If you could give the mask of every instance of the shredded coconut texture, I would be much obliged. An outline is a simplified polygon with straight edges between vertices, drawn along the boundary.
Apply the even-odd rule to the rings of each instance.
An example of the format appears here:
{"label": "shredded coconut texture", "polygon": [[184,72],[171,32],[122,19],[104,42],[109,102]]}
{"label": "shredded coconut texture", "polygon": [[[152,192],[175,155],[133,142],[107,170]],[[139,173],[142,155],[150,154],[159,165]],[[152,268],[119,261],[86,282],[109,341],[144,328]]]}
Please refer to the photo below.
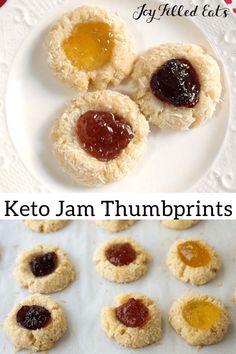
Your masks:
{"label": "shredded coconut texture", "polygon": [[[88,6],[82,6],[66,14],[57,22],[53,25],[47,37],[48,59],[48,63],[50,67],[61,81],[65,82],[81,91],[106,89],[109,84],[116,86],[125,78],[130,74],[133,64],[135,56],[134,47],[134,41],[132,36],[126,28],[126,26],[122,19],[117,14],[109,12],[104,9]],[[79,23],[86,23],[88,22],[105,22],[110,26],[114,37],[114,46],[111,58],[109,62],[99,69],[89,71],[81,70],[74,66],[65,54],[62,44],[64,40],[70,36],[75,25]]]}
{"label": "shredded coconut texture", "polygon": [[[61,116],[54,121],[51,133],[51,138],[54,154],[66,173],[70,175],[77,183],[88,185],[98,185],[119,180],[126,175],[134,167],[145,151],[146,144],[149,127],[145,117],[141,114],[137,105],[129,97],[113,91],[106,90],[86,93],[74,98],[66,108]],[[134,136],[125,149],[124,148],[118,157],[109,161],[101,161],[90,155],[81,147],[78,139],[76,126],[78,118],[89,110],[99,110],[111,112],[124,118],[132,128]]]}

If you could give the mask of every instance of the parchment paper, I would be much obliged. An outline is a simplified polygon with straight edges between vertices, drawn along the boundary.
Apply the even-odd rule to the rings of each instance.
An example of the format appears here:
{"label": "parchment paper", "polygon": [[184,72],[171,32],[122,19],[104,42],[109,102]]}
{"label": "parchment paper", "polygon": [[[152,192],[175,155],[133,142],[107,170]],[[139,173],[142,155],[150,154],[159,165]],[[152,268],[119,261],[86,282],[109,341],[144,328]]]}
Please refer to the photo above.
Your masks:
{"label": "parchment paper", "polygon": [[[235,270],[236,266],[236,221],[205,221],[188,230],[182,232],[169,230],[155,221],[141,221],[128,230],[117,235],[129,235],[146,247],[153,256],[153,260],[146,275],[136,282],[126,285],[113,284],[101,278],[95,269],[92,258],[95,250],[99,245],[114,236],[101,229],[91,221],[71,221],[64,229],[52,234],[39,234],[26,230],[22,222],[0,221],[0,354],[14,354],[14,346],[3,332],[2,327],[5,317],[15,303],[30,295],[27,290],[20,289],[13,276],[16,258],[23,249],[28,249],[40,243],[51,244],[57,244],[68,252],[79,274],[76,281],[63,291],[52,295],[55,300],[59,302],[66,312],[69,327],[67,335],[57,343],[50,353],[67,354],[126,354],[130,353],[147,354],[169,353],[176,354],[188,354],[197,353],[197,349],[189,346],[175,333],[168,323],[167,318],[168,310],[173,301],[189,290],[196,291],[219,297],[229,308],[233,322],[227,335],[221,343],[200,349],[202,353],[227,354],[235,353],[235,340],[236,306],[231,301],[236,282]],[[120,346],[113,340],[107,337],[100,326],[100,311],[103,306],[114,304],[115,296],[122,292],[128,292],[135,291],[141,292],[156,300],[161,309],[163,320],[163,335],[160,344],[136,350],[126,349]],[[194,287],[183,283],[170,275],[164,263],[166,254],[172,242],[181,237],[197,237],[206,239],[210,244],[214,245],[222,257],[223,267],[213,281],[206,285],[199,287]]]}

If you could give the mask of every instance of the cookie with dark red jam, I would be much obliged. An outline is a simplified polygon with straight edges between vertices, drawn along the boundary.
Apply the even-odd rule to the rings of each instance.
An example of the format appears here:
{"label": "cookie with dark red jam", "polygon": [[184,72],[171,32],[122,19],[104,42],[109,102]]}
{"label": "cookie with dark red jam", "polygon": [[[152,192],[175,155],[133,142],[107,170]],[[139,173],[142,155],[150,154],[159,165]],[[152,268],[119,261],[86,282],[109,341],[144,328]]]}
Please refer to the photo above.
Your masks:
{"label": "cookie with dark red jam", "polygon": [[151,344],[156,343],[160,340],[162,331],[161,326],[161,314],[159,308],[153,300],[141,294],[134,293],[120,294],[116,299],[117,306],[113,307],[105,307],[102,311],[102,325],[105,332],[109,337],[114,338],[116,342],[126,347],[135,348],[145,347]]}
{"label": "cookie with dark red jam", "polygon": [[136,280],[146,273],[148,269],[148,265],[151,260],[151,256],[142,246],[132,239],[127,237],[121,237],[117,238],[113,238],[98,248],[95,253],[94,258],[96,269],[103,277],[110,281],[120,283],[128,283]]}
{"label": "cookie with dark red jam", "polygon": [[38,294],[35,294],[23,300],[14,307],[7,317],[4,324],[4,330],[11,340],[17,351],[20,351],[26,349],[31,352],[46,351],[52,348],[55,342],[57,342],[65,333],[67,329],[67,321],[63,310],[51,297]]}
{"label": "cookie with dark red jam", "polygon": [[163,128],[169,128],[179,130],[187,130],[192,127],[200,125],[211,118],[220,99],[222,89],[220,68],[216,60],[211,56],[202,48],[194,44],[182,43],[167,43],[151,49],[139,57],[135,63],[132,75],[133,83],[133,98],[139,106],[141,111],[145,116],[149,122]]}
{"label": "cookie with dark red jam", "polygon": [[27,289],[31,292],[44,294],[56,292],[61,290],[68,286],[75,278],[75,272],[69,256],[57,246],[43,245],[38,245],[32,249],[21,254],[17,261],[16,278],[20,286]]}

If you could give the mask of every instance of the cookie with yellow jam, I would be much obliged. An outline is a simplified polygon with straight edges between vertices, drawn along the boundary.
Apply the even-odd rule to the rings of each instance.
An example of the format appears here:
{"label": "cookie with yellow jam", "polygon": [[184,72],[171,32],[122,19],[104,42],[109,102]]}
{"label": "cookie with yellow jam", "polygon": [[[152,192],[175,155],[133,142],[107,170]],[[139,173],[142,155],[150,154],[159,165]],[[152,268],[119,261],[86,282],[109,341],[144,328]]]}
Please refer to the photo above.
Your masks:
{"label": "cookie with yellow jam", "polygon": [[215,277],[217,272],[221,266],[221,260],[216,250],[203,240],[195,239],[190,239],[188,240],[182,239],[175,242],[171,247],[167,255],[166,262],[169,269],[171,273],[177,278],[184,282],[188,282],[194,285],[201,285],[207,283]]}
{"label": "cookie with yellow jam", "polygon": [[48,49],[48,62],[50,67],[56,74],[59,79],[73,86],[79,90],[85,91],[93,89],[99,90],[107,88],[108,84],[117,85],[128,76],[132,68],[134,57],[134,41],[125,24],[121,18],[116,14],[103,9],[91,6],[82,6],[66,14],[57,22],[53,25],[49,33],[47,41]]}
{"label": "cookie with yellow jam", "polygon": [[159,308],[153,300],[141,294],[133,293],[128,293],[124,294],[120,294],[116,299],[116,306],[111,306],[103,308],[101,315],[102,326],[108,337],[114,338],[117,343],[123,346],[131,348],[141,348],[160,341],[162,332],[161,321],[161,313]]}
{"label": "cookie with yellow jam", "polygon": [[169,322],[174,329],[187,343],[193,346],[203,346],[217,343],[223,340],[231,321],[229,312],[221,301],[213,297],[207,295],[195,294],[189,294],[182,297],[172,304],[169,313]]}

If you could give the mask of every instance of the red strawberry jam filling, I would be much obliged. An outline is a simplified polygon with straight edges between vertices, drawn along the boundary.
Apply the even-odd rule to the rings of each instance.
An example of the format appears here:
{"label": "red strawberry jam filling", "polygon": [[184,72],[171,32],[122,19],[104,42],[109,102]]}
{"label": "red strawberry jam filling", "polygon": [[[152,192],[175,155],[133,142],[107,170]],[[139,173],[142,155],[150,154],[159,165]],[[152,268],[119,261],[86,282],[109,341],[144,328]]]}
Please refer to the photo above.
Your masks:
{"label": "red strawberry jam filling", "polygon": [[110,112],[98,111],[90,110],[80,116],[77,122],[77,131],[78,139],[83,149],[89,154],[99,160],[104,161],[108,161],[114,159],[119,156],[123,149],[125,149],[134,136],[132,128],[126,121],[125,119]]}
{"label": "red strawberry jam filling", "polygon": [[148,308],[144,305],[142,301],[138,299],[131,298],[124,304],[123,304],[115,309],[115,312],[116,316],[121,323],[128,327],[143,327],[148,321],[150,317]]}
{"label": "red strawberry jam filling", "polygon": [[132,246],[127,242],[123,243],[118,243],[111,246],[107,249],[105,253],[106,257],[109,261],[111,263],[116,266],[121,266],[128,265],[133,262],[136,258],[136,252]]}

